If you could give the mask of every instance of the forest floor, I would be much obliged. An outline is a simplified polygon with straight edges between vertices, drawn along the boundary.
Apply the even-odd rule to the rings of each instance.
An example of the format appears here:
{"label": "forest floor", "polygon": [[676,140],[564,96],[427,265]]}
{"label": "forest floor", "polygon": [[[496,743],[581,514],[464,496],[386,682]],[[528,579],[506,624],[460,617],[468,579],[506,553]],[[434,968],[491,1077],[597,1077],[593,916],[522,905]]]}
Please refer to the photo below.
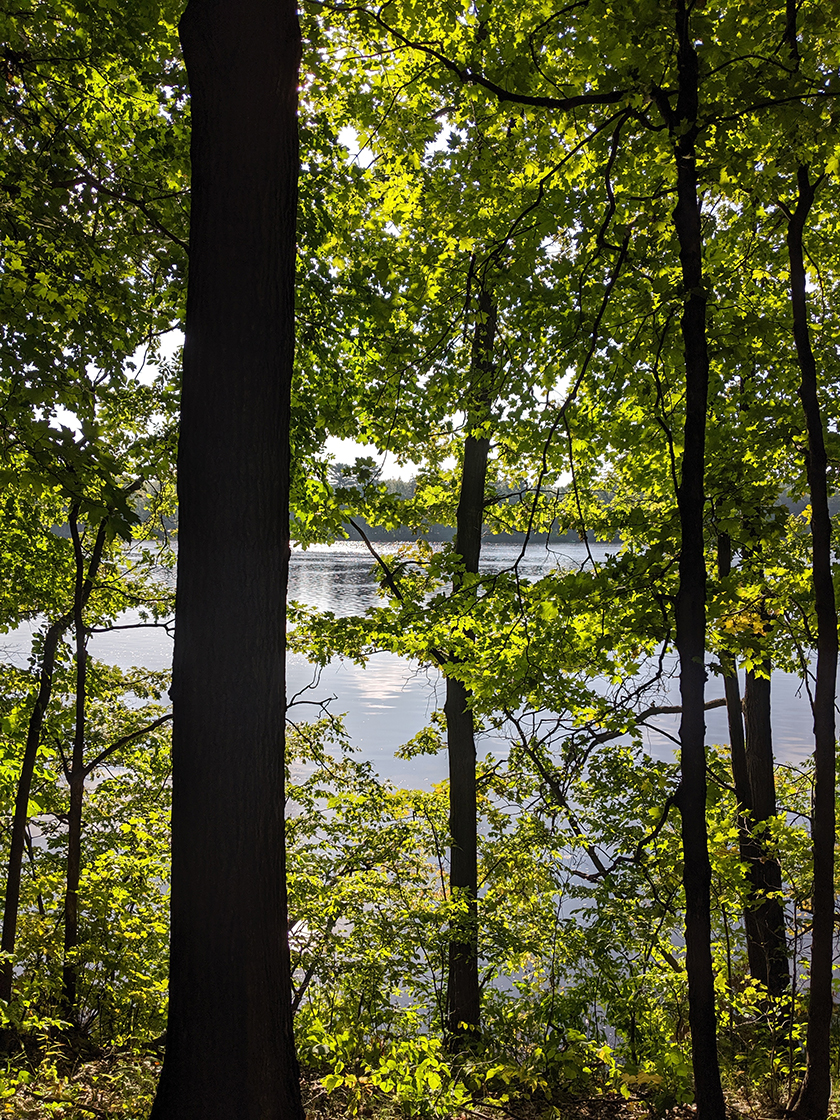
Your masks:
{"label": "forest floor", "polygon": [[[13,1117],[17,1120],[148,1120],[161,1063],[158,1056],[126,1054],[123,1050],[79,1063],[74,1070],[62,1074],[57,1063],[44,1062],[35,1070],[19,1069],[0,1074],[0,1117]],[[617,1094],[604,1094],[590,1097],[571,1097],[553,1101],[524,1097],[509,1101],[505,1108],[477,1106],[454,1115],[450,1120],[658,1120],[694,1120],[694,1105],[680,1106],[661,1112],[644,1100],[626,1100]],[[338,1094],[327,1094],[317,1077],[303,1077],[302,1088],[306,1120],[348,1120],[350,1113]],[[776,1120],[784,1112],[755,1101],[731,1098],[728,1102],[731,1120]],[[362,1108],[356,1115],[362,1120],[399,1120],[405,1114],[384,1100],[379,1106]]]}

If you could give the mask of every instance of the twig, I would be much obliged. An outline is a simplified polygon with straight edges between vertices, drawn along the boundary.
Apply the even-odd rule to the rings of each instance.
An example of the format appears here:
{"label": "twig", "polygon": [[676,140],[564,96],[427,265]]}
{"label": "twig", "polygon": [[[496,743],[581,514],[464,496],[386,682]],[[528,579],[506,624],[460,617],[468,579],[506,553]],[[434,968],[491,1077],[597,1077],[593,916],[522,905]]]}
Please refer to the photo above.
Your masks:
{"label": "twig", "polygon": [[84,769],[84,777],[86,778],[108,757],[121,747],[134,740],[156,729],[173,718],[173,713],[170,712],[162,716],[151,724],[136,731],[125,735],[118,739],[107,748],[100,752]]}
{"label": "twig", "polygon": [[[376,550],[364,531],[353,519],[349,517],[348,522],[359,534],[368,550],[382,569],[385,575],[386,582],[394,595],[401,604],[405,602],[404,596],[398,587],[394,576],[383,559]],[[441,667],[452,659],[436,647],[432,647],[430,652]]]}
{"label": "twig", "polygon": [[101,1116],[105,1117],[116,1115],[116,1111],[89,1104],[84,1104],[71,1098],[57,1096],[46,1094],[42,1094],[27,1088],[24,1091],[26,1095],[43,1102],[61,1104],[72,1106],[81,1111],[90,1113],[95,1116]]}
{"label": "twig", "polygon": [[404,602],[404,597],[397,585],[393,575],[384,560],[375,549],[370,540],[361,527],[351,518],[347,521],[358,533],[369,551],[377,563],[383,570],[387,584],[394,595],[400,602]]}

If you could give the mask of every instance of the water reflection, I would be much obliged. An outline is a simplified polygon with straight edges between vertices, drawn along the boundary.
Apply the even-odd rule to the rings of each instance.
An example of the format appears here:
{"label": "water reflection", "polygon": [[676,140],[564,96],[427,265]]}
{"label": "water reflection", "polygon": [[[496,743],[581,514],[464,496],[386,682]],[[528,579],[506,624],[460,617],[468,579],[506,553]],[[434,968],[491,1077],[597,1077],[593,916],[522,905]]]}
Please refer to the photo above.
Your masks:
{"label": "water reflection", "polygon": [[373,559],[363,545],[353,546],[352,542],[339,542],[332,546],[315,545],[304,551],[298,548],[293,549],[289,572],[289,599],[320,610],[330,610],[339,615],[345,616],[362,613],[378,601],[378,581],[373,573]]}
{"label": "water reflection", "polygon": [[320,673],[315,688],[302,692],[314,680],[313,667],[300,655],[291,655],[287,662],[288,695],[296,701],[289,714],[293,720],[315,718],[318,714],[317,703],[327,701],[332,714],[342,715],[351,741],[360,751],[360,757],[371,762],[378,773],[403,787],[427,788],[446,777],[446,759],[442,756],[424,756],[408,761],[395,758],[394,751],[429,723],[433,710],[443,705],[444,687],[440,674],[390,653],[381,652],[371,656],[364,667],[337,658]]}
{"label": "water reflection", "polygon": [[[346,714],[346,724],[352,738],[382,774],[401,784],[426,786],[447,776],[445,756],[401,762],[392,753],[426,724],[432,712],[444,702],[444,685],[439,672],[382,652],[372,657],[365,668],[336,660],[322,674],[317,696],[333,698],[332,711]],[[360,613],[382,601],[375,562],[362,541],[347,541],[293,552],[290,570],[290,598],[342,616]],[[512,568],[515,563],[523,579],[536,579],[557,568],[568,569],[602,562],[616,551],[614,546],[574,544],[530,545],[523,555],[519,545],[486,543],[482,547],[481,570],[489,574]],[[800,763],[812,752],[811,713],[807,695],[797,675],[777,672],[773,676],[774,749],[779,762]],[[643,731],[644,744],[653,757],[670,761],[674,756],[680,716],[657,716],[656,727]],[[648,701],[665,707],[680,703],[676,656],[665,659],[668,673],[657,694]],[[707,743],[729,743],[726,709],[715,708],[706,712]],[[290,693],[312,681],[312,669],[301,656],[290,657],[287,671]],[[497,736],[485,735],[478,742],[479,755],[503,753],[505,744]],[[708,699],[722,696],[722,682],[709,672]],[[374,546],[383,555],[393,554],[399,546],[391,543]]]}

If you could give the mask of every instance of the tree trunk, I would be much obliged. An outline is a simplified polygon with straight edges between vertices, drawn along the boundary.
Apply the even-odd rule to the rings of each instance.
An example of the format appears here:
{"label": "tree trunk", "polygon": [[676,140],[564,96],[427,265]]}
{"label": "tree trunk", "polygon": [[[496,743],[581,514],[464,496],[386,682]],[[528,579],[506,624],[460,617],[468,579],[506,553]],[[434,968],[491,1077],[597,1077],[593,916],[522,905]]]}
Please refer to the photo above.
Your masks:
{"label": "tree trunk", "polygon": [[295,4],[288,0],[190,0],[180,26],[192,95],[192,197],[189,280],[178,466],[179,554],[173,684],[173,780],[170,998],[166,1053],[152,1118],[159,1120],[303,1120],[292,1025],[284,844],[285,600],[289,554],[288,504],[290,391],[294,343],[295,224],[299,159],[296,116],[300,34]]}
{"label": "tree trunk", "polygon": [[[749,832],[746,826],[746,816],[752,811],[752,801],[747,764],[743,715],[737,668],[734,658],[724,654],[721,658],[721,667],[724,686],[730,742],[731,764],[734,785],[739,808],[739,842],[742,859],[746,859],[744,852],[749,839]],[[717,539],[717,561],[719,577],[723,579],[731,575],[731,540],[728,534],[720,533]]]}
{"label": "tree trunk", "polygon": [[[767,987],[770,994],[777,997],[784,994],[790,983],[784,912],[778,896],[782,883],[780,866],[777,858],[769,853],[764,833],[767,821],[776,815],[776,802],[771,721],[771,667],[769,662],[762,667],[763,677],[750,670],[746,677],[744,708],[746,720],[746,758],[751,793],[752,837],[753,850],[750,868],[750,898],[746,914],[748,957],[751,975]],[[777,896],[768,898],[768,892]]]}
{"label": "tree trunk", "polygon": [[[457,1050],[465,1036],[480,1025],[480,998],[478,956],[478,911],[476,756],[474,720],[470,705],[470,693],[461,681],[447,677],[445,709],[450,783],[450,889],[453,900],[459,896],[466,902],[467,912],[450,939],[447,999],[447,1025],[452,1049]],[[461,558],[464,573],[478,573],[482,534],[489,437],[467,434],[456,520],[455,553]],[[496,311],[492,299],[482,289],[479,299],[479,318],[474,331],[470,390],[478,403],[467,418],[470,429],[488,420],[488,399],[496,325]],[[453,597],[463,585],[463,575],[453,577]]]}
{"label": "tree trunk", "polygon": [[[28,808],[35,765],[43,726],[51,696],[57,648],[63,634],[73,622],[75,610],[62,616],[47,629],[45,635],[38,691],[29,720],[24,754],[17,786],[6,880],[2,938],[2,952],[13,955],[15,947],[20,899],[21,872],[28,820]],[[106,539],[107,522],[103,520],[98,531],[82,592],[82,607],[87,604],[99,567]],[[11,998],[13,981],[13,959],[5,959],[0,970],[0,999],[7,1001]],[[70,515],[71,521],[77,516],[74,509]]]}
{"label": "tree trunk", "polygon": [[64,924],[62,1007],[62,1017],[73,1024],[77,1020],[76,1012],[78,967],[75,955],[78,944],[78,895],[81,867],[81,834],[85,776],[84,769],[78,770],[75,749],[70,784],[70,801],[68,817],[68,840]]}
{"label": "tree trunk", "polygon": [[[738,808],[738,824],[739,854],[742,862],[746,865],[748,893],[744,911],[744,924],[750,975],[766,983],[766,970],[761,967],[765,957],[762,949],[761,931],[757,916],[754,896],[756,863],[761,859],[761,851],[751,830],[754,804],[747,759],[743,712],[736,662],[725,654],[721,658],[730,740],[731,766]],[[731,542],[728,535],[722,533],[718,538],[718,570],[721,577],[727,577],[731,571]]]}
{"label": "tree trunk", "polygon": [[[751,976],[764,984],[772,995],[779,996],[785,992],[790,982],[783,906],[778,899],[767,899],[766,894],[781,890],[781,871],[777,858],[769,856],[761,837],[761,824],[776,814],[775,788],[770,711],[770,664],[765,665],[766,678],[747,672],[743,712],[736,666],[732,658],[722,655],[721,660],[730,735],[732,772],[738,807],[739,852],[742,862],[747,865],[748,894],[744,914],[747,952]],[[731,573],[731,541],[727,534],[718,536],[718,570],[722,579]],[[746,717],[746,736],[744,726],[744,713]]]}
{"label": "tree trunk", "polygon": [[74,955],[78,944],[78,892],[81,864],[81,828],[85,773],[84,766],[84,751],[86,726],[87,636],[84,623],[84,559],[75,510],[69,519],[76,567],[75,586],[74,621],[76,656],[76,679],[74,733],[70,772],[68,778],[70,789],[70,801],[68,817],[67,862],[64,923],[62,1016],[71,1023],[75,1021],[77,986],[77,963]]}
{"label": "tree trunk", "polygon": [[[2,949],[5,954],[14,954],[20,898],[21,872],[28,820],[28,807],[41,733],[51,695],[56,653],[61,636],[72,622],[72,614],[63,616],[50,626],[45,635],[38,691],[30,716],[20,775],[18,779],[6,880],[2,941]],[[0,999],[7,1001],[11,999],[13,979],[13,961],[10,955],[4,959],[0,973]]]}
{"label": "tree trunk", "polygon": [[691,35],[689,11],[684,0],[678,0],[676,14],[679,83],[676,110],[669,123],[674,142],[677,172],[677,201],[674,220],[679,242],[685,305],[681,320],[686,376],[686,408],[681,476],[677,494],[681,532],[678,593],[676,607],[676,643],[679,655],[682,716],[680,725],[681,781],[677,804],[681,813],[686,907],[686,959],[693,1066],[698,1120],[725,1120],[725,1109],[717,1056],[714,980],[711,950],[710,888],[711,874],[706,825],[706,775],[704,689],[706,571],[704,553],[704,505],[705,435],[709,370],[706,330],[706,309],[695,144],[698,128],[699,88],[698,59]]}
{"label": "tree trunk", "polygon": [[450,896],[453,902],[459,898],[466,904],[466,911],[453,926],[450,932],[448,965],[447,1022],[450,1049],[457,1050],[465,1036],[478,1029],[480,1021],[480,997],[478,964],[476,756],[473,715],[469,707],[470,694],[462,682],[448,677],[444,711],[446,720],[450,786]]}
{"label": "tree trunk", "polygon": [[796,209],[790,216],[787,235],[795,348],[801,375],[799,394],[807,426],[808,446],[806,461],[811,503],[812,564],[817,630],[817,666],[813,709],[815,745],[815,785],[812,821],[813,866],[811,962],[805,1077],[793,1104],[793,1113],[804,1120],[823,1120],[827,1117],[831,1088],[830,1065],[830,1030],[832,1011],[832,966],[834,919],[835,775],[835,723],[834,710],[838,648],[836,607],[831,568],[831,528],[827,492],[827,459],[817,387],[816,364],[810,341],[802,235],[815,193],[807,166],[798,167],[798,195]]}

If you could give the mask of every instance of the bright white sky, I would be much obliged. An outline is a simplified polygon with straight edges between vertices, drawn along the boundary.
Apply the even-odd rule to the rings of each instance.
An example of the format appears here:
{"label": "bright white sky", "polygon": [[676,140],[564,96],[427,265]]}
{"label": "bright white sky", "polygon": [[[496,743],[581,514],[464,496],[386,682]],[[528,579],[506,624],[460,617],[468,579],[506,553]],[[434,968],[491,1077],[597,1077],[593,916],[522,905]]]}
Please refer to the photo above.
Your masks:
{"label": "bright white sky", "polygon": [[[325,446],[326,453],[336,462],[351,464],[359,457],[371,457],[382,464],[382,478],[411,479],[417,472],[416,464],[410,463],[400,466],[391,454],[381,451],[373,445],[363,445],[353,440],[328,437]],[[179,331],[172,331],[162,339],[160,353],[163,358],[171,358],[183,343],[183,334]],[[138,369],[138,378],[141,382],[149,383],[153,380],[155,373],[155,365],[144,365],[144,349],[142,348],[134,354],[133,359]],[[55,423],[75,431],[80,429],[75,415],[60,407],[56,410]]]}
{"label": "bright white sky", "polygon": [[381,477],[385,479],[398,479],[409,480],[417,474],[418,466],[410,462],[401,467],[390,453],[381,451],[373,445],[362,445],[351,439],[340,439],[333,437],[327,437],[325,449],[335,462],[351,464],[359,457],[370,457],[382,464]]}
{"label": "bright white sky", "polygon": [[[417,472],[417,465],[410,463],[400,467],[392,455],[386,452],[382,452],[373,445],[362,445],[353,440],[327,437],[325,449],[335,462],[352,464],[358,457],[372,457],[382,464],[382,478],[411,479]],[[183,343],[183,334],[179,331],[172,331],[162,340],[161,353],[163,357],[171,357]],[[141,379],[153,377],[153,367],[148,367],[149,372],[143,370],[140,374]],[[142,351],[138,351],[134,358],[139,367],[142,360]]]}

